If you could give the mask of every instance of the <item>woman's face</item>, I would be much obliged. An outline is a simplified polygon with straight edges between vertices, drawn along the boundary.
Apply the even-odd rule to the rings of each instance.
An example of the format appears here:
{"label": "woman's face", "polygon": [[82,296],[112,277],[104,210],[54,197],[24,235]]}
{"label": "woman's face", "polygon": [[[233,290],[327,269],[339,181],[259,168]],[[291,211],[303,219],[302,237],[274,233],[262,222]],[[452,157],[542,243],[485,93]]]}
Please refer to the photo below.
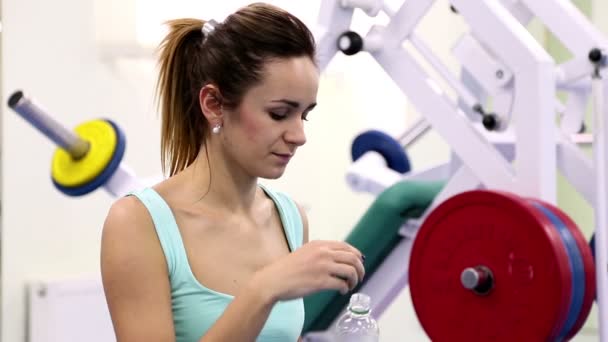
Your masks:
{"label": "woman's face", "polygon": [[319,79],[318,69],[308,57],[296,57],[271,61],[266,64],[262,81],[247,92],[239,106],[233,111],[224,115],[223,125],[221,137],[225,155],[252,176],[271,179],[279,178],[283,174],[288,163],[298,148],[305,143],[304,122],[308,113],[316,104]]}

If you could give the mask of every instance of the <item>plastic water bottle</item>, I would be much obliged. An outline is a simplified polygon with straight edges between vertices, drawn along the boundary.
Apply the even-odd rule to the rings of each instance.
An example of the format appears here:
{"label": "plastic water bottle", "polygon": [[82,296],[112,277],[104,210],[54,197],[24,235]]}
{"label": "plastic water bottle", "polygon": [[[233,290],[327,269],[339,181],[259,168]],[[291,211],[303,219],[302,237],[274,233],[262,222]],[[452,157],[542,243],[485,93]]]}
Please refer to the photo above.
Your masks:
{"label": "plastic water bottle", "polygon": [[362,293],[356,293],[351,296],[348,308],[344,314],[339,319],[336,328],[336,334],[337,342],[379,342],[379,330],[377,322],[371,315],[371,300],[369,296]]}

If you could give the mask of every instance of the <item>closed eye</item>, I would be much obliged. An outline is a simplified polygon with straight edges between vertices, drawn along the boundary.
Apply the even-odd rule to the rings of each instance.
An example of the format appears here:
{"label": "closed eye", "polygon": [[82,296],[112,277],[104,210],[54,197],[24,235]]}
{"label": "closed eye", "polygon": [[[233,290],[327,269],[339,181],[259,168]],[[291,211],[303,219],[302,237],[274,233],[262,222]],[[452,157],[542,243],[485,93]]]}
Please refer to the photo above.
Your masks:
{"label": "closed eye", "polygon": [[[288,104],[291,108],[280,108],[269,110],[268,112],[270,116],[273,120],[278,121],[286,119],[292,112],[297,110],[301,106],[297,102],[285,100],[272,101],[275,102],[280,102]],[[316,103],[312,103],[302,112],[301,119],[308,122],[308,116],[309,112],[313,110],[316,106]]]}
{"label": "closed eye", "polygon": [[283,120],[288,117],[287,116],[286,114],[279,114],[272,112],[269,113],[269,114],[272,119],[278,121]]}
{"label": "closed eye", "polygon": [[[278,103],[285,104],[289,106],[289,108],[282,110],[274,110],[270,111],[272,115],[276,115],[278,116],[282,114],[283,116],[287,117],[291,110],[297,110],[303,107],[299,102],[285,99],[280,99],[278,100],[273,100],[272,103]],[[305,121],[309,112],[315,108],[318,103],[314,102],[302,109],[304,109],[302,117]]]}

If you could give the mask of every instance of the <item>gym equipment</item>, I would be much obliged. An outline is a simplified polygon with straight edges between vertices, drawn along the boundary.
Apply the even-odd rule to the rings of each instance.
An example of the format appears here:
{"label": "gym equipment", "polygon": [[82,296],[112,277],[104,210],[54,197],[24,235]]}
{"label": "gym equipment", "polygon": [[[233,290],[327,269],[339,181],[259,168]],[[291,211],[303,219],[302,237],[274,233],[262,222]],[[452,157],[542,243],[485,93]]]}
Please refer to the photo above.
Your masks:
{"label": "gym equipment", "polygon": [[34,127],[58,146],[53,156],[51,166],[51,179],[55,187],[64,194],[70,196],[82,196],[90,193],[102,187],[113,196],[118,197],[142,186],[142,182],[137,178],[130,168],[122,163],[126,147],[126,137],[117,124],[110,119],[95,119],[80,124],[71,132],[54,119],[32,100],[26,97],[22,90],[17,90],[9,97],[8,106]]}
{"label": "gym equipment", "polygon": [[368,130],[357,136],[352,145],[351,153],[353,162],[357,160],[366,153],[372,151],[378,152],[383,158],[389,168],[400,173],[405,173],[410,171],[410,161],[401,145],[394,138],[383,132],[376,130]]}
{"label": "gym equipment", "polygon": [[533,203],[537,203],[554,214],[565,227],[570,230],[570,233],[575,240],[583,263],[585,278],[584,282],[585,286],[584,295],[579,317],[572,327],[570,334],[565,339],[573,338],[576,331],[577,333],[584,324],[596,295],[595,265],[593,256],[594,252],[589,247],[583,235],[573,220],[561,210],[552,204],[532,199],[527,199]]}
{"label": "gym equipment", "polygon": [[56,149],[52,162],[52,179],[55,186],[64,193],[71,196],[79,196],[90,193],[104,184],[116,170],[120,164],[125,151],[126,139],[116,124],[109,120],[95,120],[86,122],[76,127],[75,131],[83,140],[88,142],[89,148],[81,158],[76,159],[65,150],[61,149]]}
{"label": "gym equipment", "polygon": [[582,250],[576,241],[583,237],[576,226],[570,227],[560,218],[565,216],[560,210],[539,201],[521,198],[513,194],[488,191],[469,191],[452,197],[433,210],[421,227],[415,240],[410,260],[410,282],[412,301],[422,325],[432,340],[486,340],[503,341],[526,340],[568,340],[579,330],[589,313],[594,294],[594,286],[586,286],[586,281],[592,280],[594,265],[583,262],[583,255],[589,260],[591,253],[585,243]]}
{"label": "gym equipment", "polygon": [[[396,139],[380,130],[368,130],[358,135],[354,140],[351,149],[353,163],[346,175],[346,181],[353,191],[379,193],[390,185],[401,180],[403,176],[411,171],[411,163],[406,151],[410,147],[430,130],[430,125],[425,119],[421,117]],[[368,178],[361,175],[374,174],[377,178],[370,182]],[[379,182],[386,182],[379,186]]]}
{"label": "gym equipment", "polygon": [[595,256],[595,234],[593,234],[589,242],[589,245],[592,251],[594,256]]}
{"label": "gym equipment", "polygon": [[[371,310],[377,319],[382,315],[386,301],[391,301],[406,284],[425,280],[424,275],[414,270],[420,262],[409,258],[412,242],[418,244],[427,222],[440,207],[456,196],[481,189],[502,195],[501,210],[518,212],[526,223],[519,225],[504,213],[501,217],[512,222],[508,229],[504,223],[501,231],[512,230],[514,235],[536,234],[544,246],[530,252],[527,262],[538,261],[544,256],[560,277],[538,269],[538,279],[552,279],[546,286],[555,288],[540,294],[538,300],[552,300],[553,304],[535,306],[537,326],[526,328],[506,306],[503,311],[504,319],[497,319],[489,326],[445,324],[443,333],[424,327],[435,341],[458,340],[456,333],[477,340],[502,333],[514,340],[566,340],[575,335],[589,315],[590,299],[597,293],[599,310],[600,341],[608,342],[608,264],[608,180],[608,125],[604,122],[608,103],[606,72],[608,41],[569,1],[503,0],[449,1],[454,14],[460,16],[470,29],[453,46],[451,52],[460,64],[460,74],[455,76],[414,31],[433,4],[434,0],[404,1],[396,11],[381,0],[322,0],[316,33],[320,69],[324,69],[337,53],[352,55],[366,52],[381,66],[422,116],[422,121],[440,135],[453,151],[449,161],[423,170],[411,170],[403,174],[390,167],[383,156],[372,149],[357,157],[347,172],[347,180],[353,190],[367,192],[379,197],[398,183],[437,180],[444,185],[419,218],[407,218],[398,231],[403,238],[386,257],[359,291],[382,300]],[[594,208],[597,244],[605,247],[595,249],[595,265],[591,261],[593,255],[572,220],[555,206],[558,170]],[[491,299],[512,288],[500,282],[505,269],[493,270],[473,264],[454,270],[455,284],[465,298]],[[571,53],[572,58],[558,64],[524,27],[535,18],[544,24]],[[593,98],[593,160],[577,147],[572,135],[585,130],[583,119],[588,97]],[[389,23],[372,26],[365,35],[350,28],[354,12],[360,9],[372,17],[383,11]],[[306,335],[308,342],[329,340],[332,323],[315,326]],[[429,300],[448,314],[457,312],[464,304],[445,304],[446,296],[438,296],[445,300]],[[484,309],[471,300],[469,316],[481,317]],[[485,229],[479,229],[471,239],[473,244],[485,239]],[[418,314],[424,316],[423,300],[414,294]],[[479,292],[487,291],[489,278],[496,287],[483,297]],[[441,252],[440,247],[429,242],[424,248]],[[519,263],[515,269],[525,275],[526,263]],[[566,102],[557,99],[558,90],[568,95]],[[447,228],[442,238],[446,245],[451,239]],[[368,230],[381,230],[385,227],[369,225]],[[427,71],[429,65],[442,82]],[[426,267],[427,274],[442,275]],[[515,303],[522,302],[514,295],[509,298]],[[400,264],[392,257],[400,253]],[[418,56],[428,62],[423,67]],[[492,102],[492,112],[484,105]],[[388,235],[396,230],[390,226]],[[478,218],[468,218],[474,224]],[[325,310],[335,310],[331,304]],[[456,99],[447,96],[456,93]]]}

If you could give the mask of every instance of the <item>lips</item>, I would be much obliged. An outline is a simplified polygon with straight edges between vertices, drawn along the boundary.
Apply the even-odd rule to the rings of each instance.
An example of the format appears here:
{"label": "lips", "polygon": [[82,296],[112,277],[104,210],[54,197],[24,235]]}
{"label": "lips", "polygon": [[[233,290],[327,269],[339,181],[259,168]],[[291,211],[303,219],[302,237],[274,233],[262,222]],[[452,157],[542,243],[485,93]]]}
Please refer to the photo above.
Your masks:
{"label": "lips", "polygon": [[286,162],[288,162],[291,158],[293,155],[294,154],[286,153],[285,154],[279,153],[271,153],[275,156],[278,157],[281,161]]}

